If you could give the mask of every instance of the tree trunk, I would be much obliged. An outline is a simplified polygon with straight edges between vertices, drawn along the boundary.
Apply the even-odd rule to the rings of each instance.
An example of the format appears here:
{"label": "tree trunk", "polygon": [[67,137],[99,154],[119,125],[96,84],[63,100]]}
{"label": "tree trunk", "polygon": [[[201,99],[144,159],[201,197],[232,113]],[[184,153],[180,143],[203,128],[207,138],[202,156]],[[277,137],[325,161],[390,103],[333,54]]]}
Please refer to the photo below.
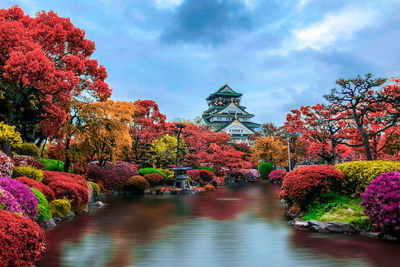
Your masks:
{"label": "tree trunk", "polygon": [[65,159],[64,168],[64,172],[68,172],[70,166],[71,160],[70,162],[70,158],[68,154],[68,151],[70,147],[70,138],[67,138],[66,142],[65,153]]}
{"label": "tree trunk", "polygon": [[5,141],[0,144],[1,145],[0,148],[8,157],[12,157],[12,147],[10,142],[9,141]]}

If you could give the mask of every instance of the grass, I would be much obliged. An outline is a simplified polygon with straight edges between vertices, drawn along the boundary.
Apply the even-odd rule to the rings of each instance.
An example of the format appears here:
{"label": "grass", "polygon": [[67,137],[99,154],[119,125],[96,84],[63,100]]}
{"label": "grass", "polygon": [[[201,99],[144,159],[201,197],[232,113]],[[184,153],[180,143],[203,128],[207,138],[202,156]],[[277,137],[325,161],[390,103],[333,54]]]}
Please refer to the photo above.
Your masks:
{"label": "grass", "polygon": [[308,220],[312,219],[322,221],[337,221],[349,223],[358,228],[368,230],[370,227],[370,223],[368,218],[363,212],[364,207],[360,206],[361,198],[356,198],[356,199],[345,196],[332,193],[326,193],[320,201],[315,201],[314,203],[308,210],[303,217],[304,220]]}

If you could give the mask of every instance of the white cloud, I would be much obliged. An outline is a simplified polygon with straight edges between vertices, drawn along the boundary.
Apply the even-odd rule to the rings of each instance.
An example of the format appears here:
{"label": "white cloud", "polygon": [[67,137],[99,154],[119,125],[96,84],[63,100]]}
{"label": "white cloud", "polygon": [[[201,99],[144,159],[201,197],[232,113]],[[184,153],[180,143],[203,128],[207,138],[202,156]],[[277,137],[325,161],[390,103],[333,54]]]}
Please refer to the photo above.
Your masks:
{"label": "white cloud", "polygon": [[165,8],[170,9],[170,8],[174,8],[180,5],[185,0],[155,0],[156,7],[163,9]]}
{"label": "white cloud", "polygon": [[294,38],[289,41],[285,41],[286,45],[298,50],[306,48],[310,48],[318,50],[331,45],[338,41],[347,40],[351,39],[353,33],[364,28],[365,28],[373,23],[377,17],[377,12],[371,9],[367,10],[363,10],[359,8],[352,7],[344,9],[340,14],[328,14],[319,22],[307,27],[293,31]]}

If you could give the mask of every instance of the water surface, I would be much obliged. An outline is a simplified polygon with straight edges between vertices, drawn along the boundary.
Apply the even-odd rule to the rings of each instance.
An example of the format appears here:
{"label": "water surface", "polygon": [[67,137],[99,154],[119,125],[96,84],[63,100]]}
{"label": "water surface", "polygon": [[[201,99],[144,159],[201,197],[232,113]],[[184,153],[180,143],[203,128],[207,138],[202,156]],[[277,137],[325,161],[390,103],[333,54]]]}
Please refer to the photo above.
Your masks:
{"label": "water surface", "polygon": [[297,230],[287,225],[282,206],[278,198],[279,187],[273,185],[218,189],[217,192],[187,196],[175,195],[149,196],[124,199],[115,199],[105,208],[90,214],[80,216],[69,222],[62,223],[47,233],[47,250],[37,266],[196,266],[313,266],[397,266],[400,262],[400,244],[379,241],[357,236],[332,235],[320,234]]}

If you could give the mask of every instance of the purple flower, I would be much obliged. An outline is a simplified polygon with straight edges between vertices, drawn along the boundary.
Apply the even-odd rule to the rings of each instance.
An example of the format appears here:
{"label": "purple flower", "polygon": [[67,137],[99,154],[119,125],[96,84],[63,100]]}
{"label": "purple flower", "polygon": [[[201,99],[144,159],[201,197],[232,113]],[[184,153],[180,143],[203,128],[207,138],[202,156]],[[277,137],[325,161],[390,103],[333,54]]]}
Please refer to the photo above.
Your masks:
{"label": "purple flower", "polygon": [[0,188],[0,209],[2,210],[9,211],[15,213],[21,213],[25,218],[26,216],[26,215],[24,211],[21,208],[19,204],[15,199],[7,190]]}

